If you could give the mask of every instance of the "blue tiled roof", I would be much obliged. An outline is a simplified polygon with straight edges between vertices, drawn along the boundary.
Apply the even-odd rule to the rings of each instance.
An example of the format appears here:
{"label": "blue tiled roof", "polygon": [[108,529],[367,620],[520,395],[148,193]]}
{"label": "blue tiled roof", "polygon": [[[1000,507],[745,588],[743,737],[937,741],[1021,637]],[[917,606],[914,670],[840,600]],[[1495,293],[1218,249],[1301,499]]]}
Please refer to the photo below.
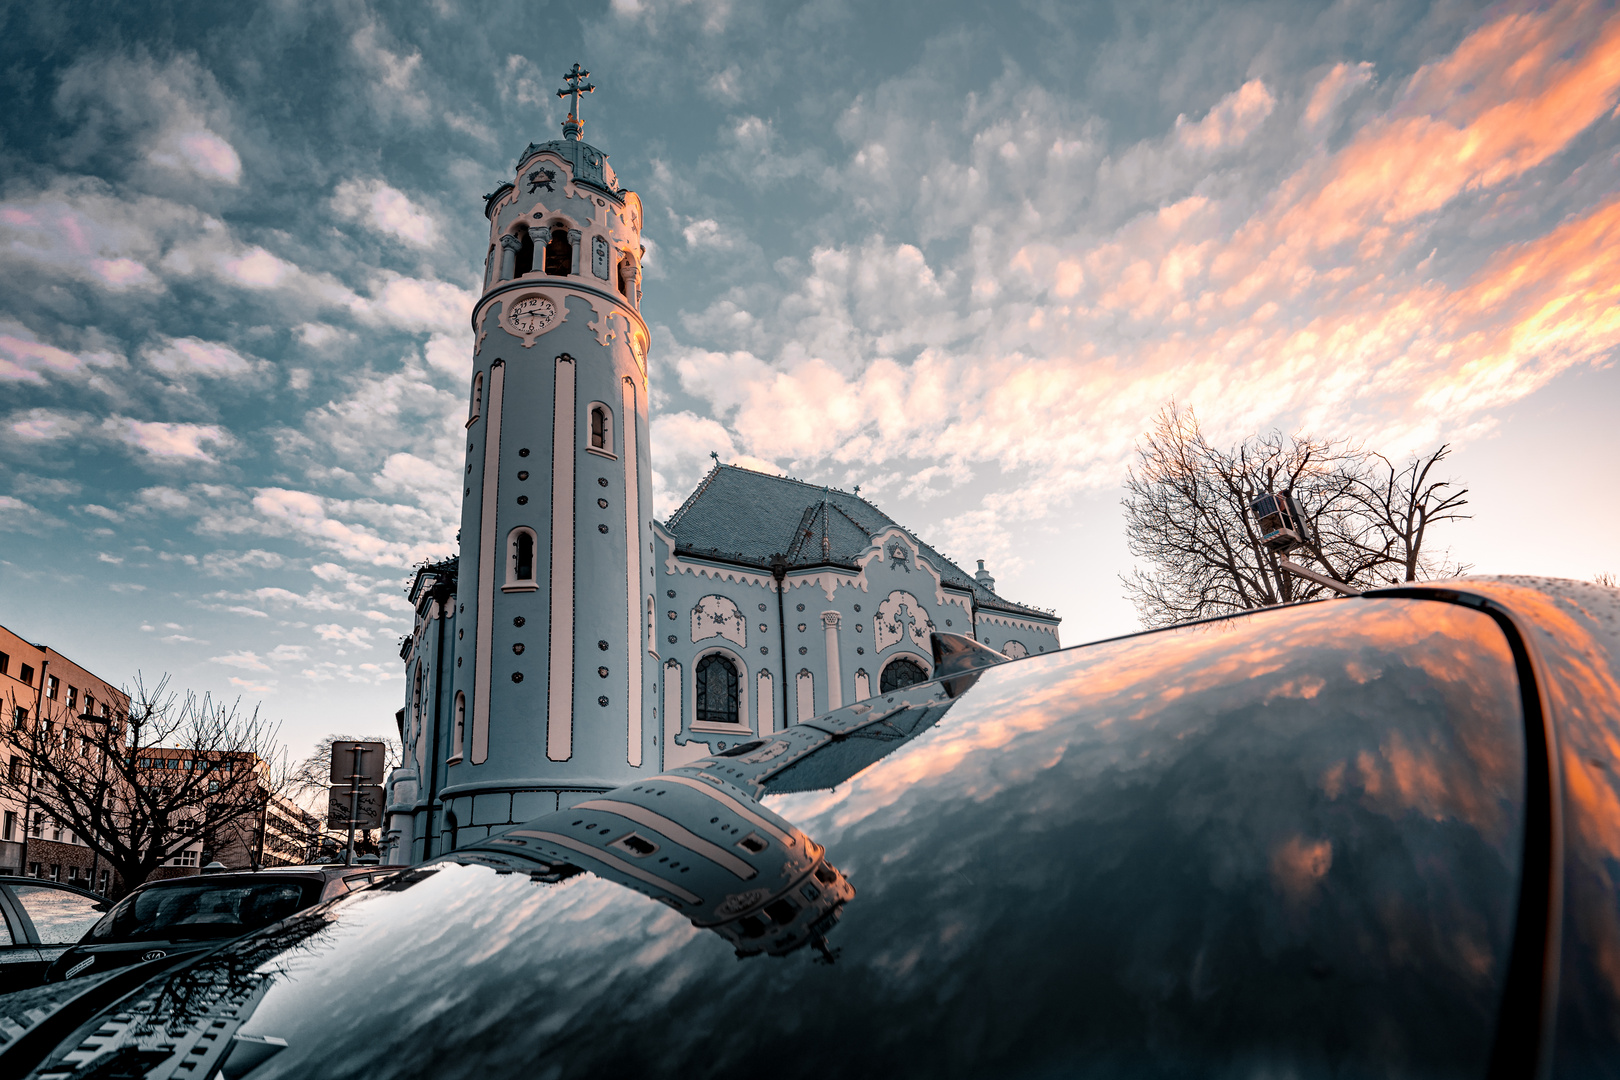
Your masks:
{"label": "blue tiled roof", "polygon": [[[904,528],[866,499],[843,491],[732,466],[716,465],[665,525],[674,538],[677,552],[769,570],[774,556],[783,556],[790,568],[830,565],[855,569],[855,558],[871,546],[873,536],[890,527]],[[973,594],[979,607],[1053,620],[1053,614],[1006,600],[985,587],[909,530],[905,530],[950,588]]]}

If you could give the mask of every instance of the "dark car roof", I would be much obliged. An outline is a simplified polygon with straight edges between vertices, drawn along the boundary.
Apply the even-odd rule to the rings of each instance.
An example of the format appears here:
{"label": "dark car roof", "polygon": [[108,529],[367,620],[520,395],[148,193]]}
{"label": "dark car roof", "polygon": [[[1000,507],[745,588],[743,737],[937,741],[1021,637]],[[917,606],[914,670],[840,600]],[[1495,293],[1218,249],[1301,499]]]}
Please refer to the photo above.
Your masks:
{"label": "dark car roof", "polygon": [[1606,974],[1620,959],[1620,677],[1620,593],[1572,584],[1482,580],[1292,607],[1026,658],[954,683],[925,683],[858,703],[735,750],[594,797],[231,944],[119,1001],[90,1043],[63,1043],[59,1055],[134,1043],[160,1063],[189,1054],[200,1072],[272,1076],[701,1075],[1484,1075],[1493,1064],[1536,1062],[1543,1017],[1557,1015],[1557,1062],[1596,1073],[1620,1058],[1620,994]]}

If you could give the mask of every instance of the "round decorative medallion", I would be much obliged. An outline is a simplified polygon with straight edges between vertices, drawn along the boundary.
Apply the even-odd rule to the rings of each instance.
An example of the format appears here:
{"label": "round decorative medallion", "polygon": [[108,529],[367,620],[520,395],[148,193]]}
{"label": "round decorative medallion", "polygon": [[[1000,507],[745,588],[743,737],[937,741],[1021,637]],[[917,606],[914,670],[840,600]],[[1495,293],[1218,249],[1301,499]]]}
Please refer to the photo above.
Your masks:
{"label": "round decorative medallion", "polygon": [[557,318],[557,309],[552,301],[542,296],[531,296],[517,301],[509,307],[506,314],[509,324],[520,336],[531,336],[544,332]]}

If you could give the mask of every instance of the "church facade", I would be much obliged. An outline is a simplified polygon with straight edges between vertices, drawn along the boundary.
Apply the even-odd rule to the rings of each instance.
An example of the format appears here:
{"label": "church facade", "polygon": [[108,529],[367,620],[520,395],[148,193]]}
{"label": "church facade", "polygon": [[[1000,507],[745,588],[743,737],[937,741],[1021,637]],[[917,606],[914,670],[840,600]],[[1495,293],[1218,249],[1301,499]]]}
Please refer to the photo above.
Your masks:
{"label": "church facade", "polygon": [[474,370],[469,396],[460,555],[419,569],[409,589],[415,624],[401,648],[408,696],[397,718],[405,759],[387,783],[384,861],[415,863],[644,776],[777,731],[816,714],[929,677],[931,631],[961,632],[1014,656],[1057,649],[1059,620],[1055,613],[1002,600],[982,564],[972,577],[860,496],[718,463],[668,522],[653,522],[647,404],[647,328],[640,315],[641,200],[619,183],[603,152],[583,141],[578,96],[593,90],[576,64],[561,95],[573,98],[561,139],[526,147],[514,177],[485,198],[490,234],[483,293],[473,310]]}

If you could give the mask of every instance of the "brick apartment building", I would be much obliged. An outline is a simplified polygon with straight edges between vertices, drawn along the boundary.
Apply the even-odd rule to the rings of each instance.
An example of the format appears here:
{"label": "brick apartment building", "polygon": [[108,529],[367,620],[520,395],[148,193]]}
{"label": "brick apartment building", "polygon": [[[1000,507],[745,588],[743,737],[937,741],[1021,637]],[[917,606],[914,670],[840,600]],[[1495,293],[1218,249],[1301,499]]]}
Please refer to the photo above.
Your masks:
{"label": "brick apartment building", "polygon": [[[78,718],[89,716],[114,720],[127,716],[129,698],[121,690],[50,647],[32,643],[0,625],[0,728],[8,732],[45,716],[73,726],[89,722]],[[0,768],[6,769],[7,787],[0,791],[0,874],[19,874],[56,880],[105,891],[111,882],[108,865],[66,827],[31,804],[26,767],[13,747],[5,743],[0,744]]]}
{"label": "brick apartment building", "polygon": [[[158,783],[161,769],[179,771],[203,768],[228,776],[252,775],[260,798],[258,811],[221,827],[218,833],[175,853],[152,877],[161,878],[196,874],[212,859],[231,869],[291,865],[310,861],[322,821],[268,787],[265,764],[254,755],[209,753],[175,748],[151,747],[137,750],[137,776],[151,775]],[[42,722],[60,724],[68,737],[95,721],[120,723],[127,719],[130,702],[127,694],[49,647],[33,643],[0,625],[0,735]],[[0,875],[16,874],[59,881],[103,892],[118,885],[109,864],[69,829],[33,803],[31,780],[24,758],[10,739],[0,741]]]}

